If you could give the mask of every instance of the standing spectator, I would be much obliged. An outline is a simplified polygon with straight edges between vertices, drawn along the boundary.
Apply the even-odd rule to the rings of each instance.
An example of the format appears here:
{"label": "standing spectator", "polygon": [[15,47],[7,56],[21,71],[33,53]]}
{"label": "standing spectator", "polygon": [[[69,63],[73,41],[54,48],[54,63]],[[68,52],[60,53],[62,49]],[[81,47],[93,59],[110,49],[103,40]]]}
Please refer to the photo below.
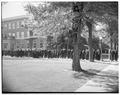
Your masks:
{"label": "standing spectator", "polygon": [[115,61],[119,60],[118,59],[118,50],[116,50],[115,55]]}
{"label": "standing spectator", "polygon": [[96,59],[99,60],[100,60],[100,56],[101,54],[99,49],[97,49],[96,54]]}
{"label": "standing spectator", "polygon": [[96,59],[96,49],[94,49],[93,54],[93,59]]}
{"label": "standing spectator", "polygon": [[85,57],[85,50],[82,50],[82,58],[84,61]]}
{"label": "standing spectator", "polygon": [[89,50],[87,49],[86,48],[85,55],[86,60],[90,59],[89,58]]}

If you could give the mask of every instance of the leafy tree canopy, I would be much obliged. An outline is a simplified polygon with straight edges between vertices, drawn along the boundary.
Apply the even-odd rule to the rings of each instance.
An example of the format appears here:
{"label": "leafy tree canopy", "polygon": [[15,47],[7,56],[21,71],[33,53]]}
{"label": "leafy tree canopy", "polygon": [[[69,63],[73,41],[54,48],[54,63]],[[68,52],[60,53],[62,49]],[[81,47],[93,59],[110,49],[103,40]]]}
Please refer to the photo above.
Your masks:
{"label": "leafy tree canopy", "polygon": [[[51,33],[55,35],[53,36],[57,36],[63,33],[69,32],[69,30],[71,30],[78,25],[74,23],[74,20],[79,20],[80,17],[79,16],[77,13],[78,12],[73,12],[73,10],[77,10],[77,8],[77,7],[72,7],[75,5],[80,4],[80,2],[44,2],[42,3],[41,3],[37,6],[35,6],[31,4],[26,5],[25,7],[26,11],[28,11],[32,16],[33,17],[31,21],[32,21],[31,26],[35,27],[34,32],[40,35],[50,35]],[[82,32],[86,37],[88,29],[87,30],[86,26],[85,22],[88,21],[94,24],[93,32],[96,31],[98,32],[96,33],[97,32],[94,33],[95,35],[100,33],[103,34],[107,31],[111,35],[115,35],[118,33],[113,31],[118,31],[118,21],[117,23],[118,17],[118,2],[84,2],[84,10],[82,14],[82,26],[83,24]],[[99,30],[96,29],[96,26],[99,26],[98,23],[102,23],[102,25],[106,25],[105,28],[103,28]],[[107,32],[106,35],[108,35]],[[76,9],[72,9],[75,8],[76,8]],[[108,30],[105,29],[107,28]],[[72,32],[74,32],[73,30]]]}

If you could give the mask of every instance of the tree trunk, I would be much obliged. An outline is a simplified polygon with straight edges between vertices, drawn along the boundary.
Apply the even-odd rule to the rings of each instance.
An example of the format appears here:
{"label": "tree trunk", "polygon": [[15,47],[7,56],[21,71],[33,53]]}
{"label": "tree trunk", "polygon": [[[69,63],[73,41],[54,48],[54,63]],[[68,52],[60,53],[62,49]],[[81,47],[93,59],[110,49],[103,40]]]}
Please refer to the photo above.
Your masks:
{"label": "tree trunk", "polygon": [[74,44],[73,57],[72,70],[74,71],[78,71],[78,72],[82,70],[81,66],[80,65],[79,52],[79,46],[76,41]]}
{"label": "tree trunk", "polygon": [[79,52],[80,48],[79,50],[80,39],[81,35],[80,37],[81,32],[81,28],[82,20],[81,21],[82,17],[82,12],[84,7],[83,2],[81,2],[77,3],[79,2],[73,4],[73,12],[78,14],[80,15],[77,15],[74,19],[74,23],[73,24],[75,25],[72,25],[76,27],[74,27],[75,31],[74,30],[75,34],[75,35],[73,39],[74,39],[74,42],[72,43],[74,43],[73,56],[72,70],[75,71],[79,72],[83,70],[82,69],[80,65],[80,61]]}
{"label": "tree trunk", "polygon": [[90,62],[93,62],[94,61],[93,57],[93,53],[92,42],[92,26],[91,22],[88,22],[87,20],[86,25],[88,26],[89,32],[89,38],[88,42],[89,48],[89,58]]}
{"label": "tree trunk", "polygon": [[79,47],[80,43],[80,39],[81,35],[80,37],[81,30],[80,32],[81,24],[80,27],[77,29],[79,30],[76,35],[76,38],[74,40],[74,45],[73,50],[74,48],[73,53],[73,64],[72,65],[73,71],[78,71],[78,72],[82,71],[82,69],[80,63],[80,45]]}

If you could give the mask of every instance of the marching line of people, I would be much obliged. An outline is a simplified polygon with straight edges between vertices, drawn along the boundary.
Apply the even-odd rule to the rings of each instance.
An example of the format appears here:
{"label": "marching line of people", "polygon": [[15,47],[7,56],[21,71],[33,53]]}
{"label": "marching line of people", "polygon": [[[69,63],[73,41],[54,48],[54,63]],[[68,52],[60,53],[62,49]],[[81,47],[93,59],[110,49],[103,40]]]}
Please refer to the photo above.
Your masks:
{"label": "marching line of people", "polygon": [[[19,57],[26,57],[41,58],[72,58],[73,54],[73,50],[71,49],[72,50],[68,49],[70,50],[63,49],[59,51],[47,50],[38,50],[40,51],[34,50],[23,50],[9,51],[11,50],[6,51],[2,51],[2,55],[5,56],[10,56],[14,57],[12,56]],[[81,59],[85,60],[83,59],[89,60],[89,50],[87,49],[85,50],[81,50],[80,53],[80,59]],[[101,58],[101,53],[100,49],[96,49],[96,51],[94,48],[93,53],[93,59],[96,60],[100,60]],[[113,60],[117,61],[118,59],[118,51],[116,50],[111,50],[110,53],[110,60],[113,61]]]}

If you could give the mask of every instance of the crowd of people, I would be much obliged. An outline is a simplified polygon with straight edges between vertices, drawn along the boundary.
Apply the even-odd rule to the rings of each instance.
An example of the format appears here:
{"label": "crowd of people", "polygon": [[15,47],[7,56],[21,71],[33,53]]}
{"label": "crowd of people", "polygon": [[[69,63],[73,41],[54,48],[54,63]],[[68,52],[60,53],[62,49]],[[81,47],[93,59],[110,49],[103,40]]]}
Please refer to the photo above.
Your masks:
{"label": "crowd of people", "polygon": [[[63,49],[59,51],[51,50],[38,50],[40,51],[34,50],[24,50],[10,51],[2,51],[2,55],[5,56],[10,56],[14,57],[12,56],[19,57],[26,57],[41,58],[72,58],[73,56],[73,50],[68,49],[70,50]],[[80,59],[81,59],[85,60],[83,59],[89,60],[89,50],[87,49],[85,50],[81,50],[79,54],[80,54]],[[116,50],[111,50],[110,53],[110,60],[114,61],[113,60],[117,61],[118,59],[118,51]],[[98,50],[93,50],[93,59],[96,60],[100,60],[101,58],[101,53],[100,49],[96,49]]]}

